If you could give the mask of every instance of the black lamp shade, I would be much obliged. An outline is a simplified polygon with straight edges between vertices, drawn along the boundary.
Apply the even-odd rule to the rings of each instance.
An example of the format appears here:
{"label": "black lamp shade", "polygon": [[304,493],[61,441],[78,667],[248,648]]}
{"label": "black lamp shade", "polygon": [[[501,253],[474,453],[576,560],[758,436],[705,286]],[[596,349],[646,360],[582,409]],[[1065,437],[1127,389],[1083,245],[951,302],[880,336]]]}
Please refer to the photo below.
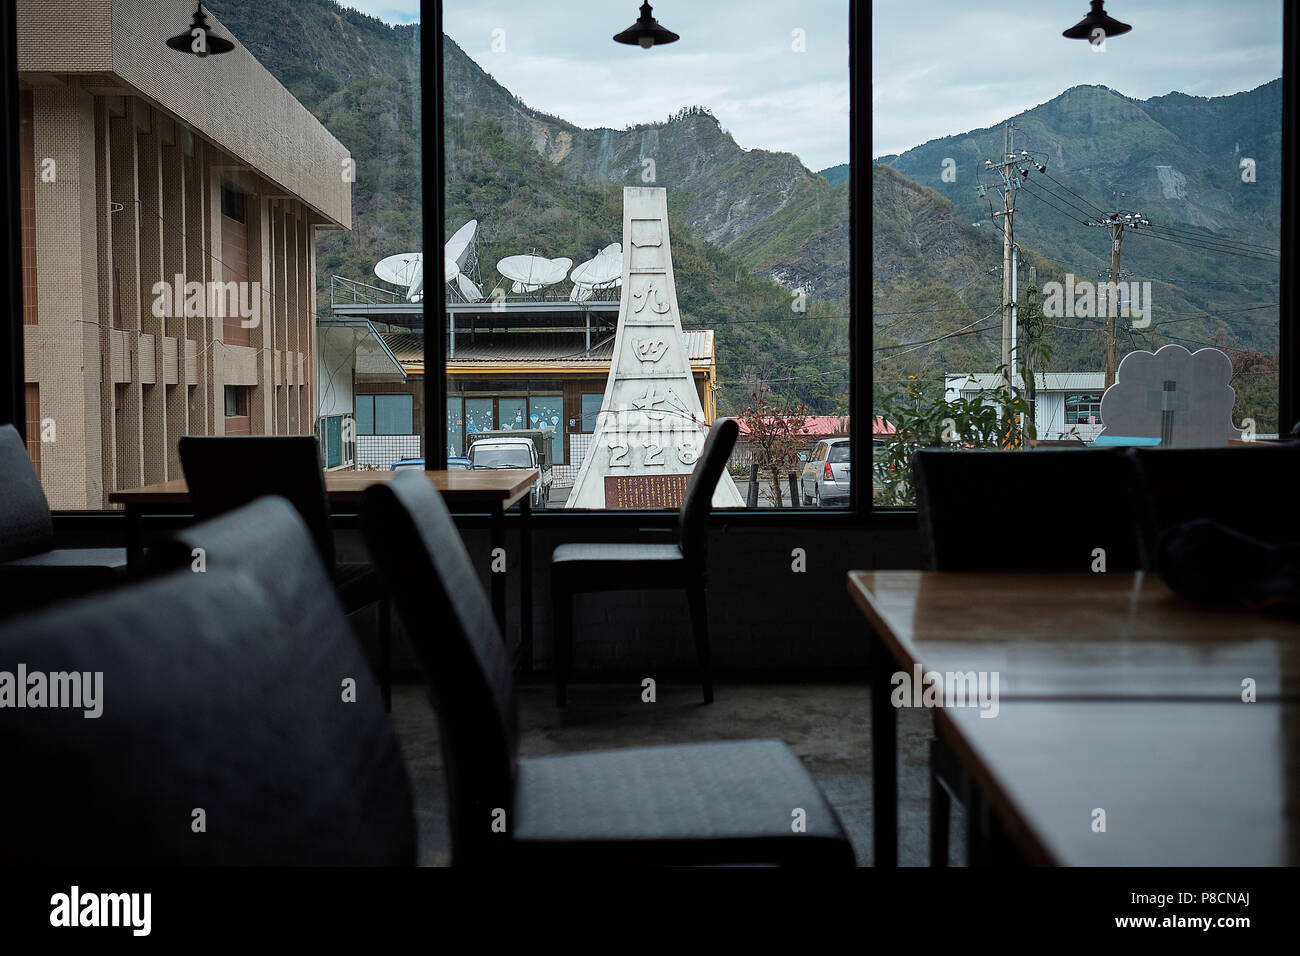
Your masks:
{"label": "black lamp shade", "polygon": [[1065,38],[1092,40],[1096,30],[1101,29],[1103,38],[1108,38],[1121,35],[1130,31],[1133,27],[1114,19],[1105,13],[1102,0],[1091,0],[1089,12],[1085,18],[1062,34]]}
{"label": "black lamp shade", "polygon": [[655,46],[673,42],[679,39],[679,35],[662,27],[652,15],[652,9],[649,2],[644,2],[640,9],[640,17],[633,25],[612,37],[615,41],[630,45],[638,45],[646,49]]}
{"label": "black lamp shade", "polygon": [[[230,40],[212,33],[200,3],[195,13],[189,29],[167,40],[166,45],[171,49],[201,57],[229,52],[234,49],[234,43]],[[195,47],[199,37],[195,35],[195,30],[202,31],[202,42],[197,50]]]}

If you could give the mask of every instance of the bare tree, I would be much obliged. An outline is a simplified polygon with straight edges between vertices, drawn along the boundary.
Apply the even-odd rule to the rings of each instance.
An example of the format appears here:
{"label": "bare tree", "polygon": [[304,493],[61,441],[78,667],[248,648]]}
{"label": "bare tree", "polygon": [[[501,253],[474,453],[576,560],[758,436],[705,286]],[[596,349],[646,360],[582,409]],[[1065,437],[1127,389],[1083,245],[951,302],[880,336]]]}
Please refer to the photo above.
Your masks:
{"label": "bare tree", "polygon": [[739,420],[747,430],[750,446],[761,473],[765,470],[771,477],[776,507],[784,506],[782,482],[787,475],[798,470],[800,466],[800,456],[809,438],[804,432],[807,422],[805,405],[787,400],[783,406],[770,402],[768,390],[761,386],[751,394],[749,403],[740,411]]}

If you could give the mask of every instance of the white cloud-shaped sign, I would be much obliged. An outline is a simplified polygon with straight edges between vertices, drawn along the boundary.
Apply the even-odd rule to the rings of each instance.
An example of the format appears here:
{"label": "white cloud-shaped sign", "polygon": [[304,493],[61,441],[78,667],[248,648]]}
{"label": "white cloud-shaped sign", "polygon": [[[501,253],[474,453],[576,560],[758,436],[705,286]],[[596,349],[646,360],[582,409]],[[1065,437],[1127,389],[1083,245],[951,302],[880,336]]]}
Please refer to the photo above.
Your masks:
{"label": "white cloud-shaped sign", "polygon": [[1241,432],[1231,424],[1235,393],[1231,386],[1232,366],[1230,358],[1220,349],[1204,348],[1192,353],[1182,346],[1169,344],[1155,352],[1135,351],[1126,355],[1118,366],[1116,381],[1102,396],[1101,416],[1105,426],[1101,434],[1111,436],[1159,438],[1162,446],[1187,447],[1221,446],[1241,437]]}

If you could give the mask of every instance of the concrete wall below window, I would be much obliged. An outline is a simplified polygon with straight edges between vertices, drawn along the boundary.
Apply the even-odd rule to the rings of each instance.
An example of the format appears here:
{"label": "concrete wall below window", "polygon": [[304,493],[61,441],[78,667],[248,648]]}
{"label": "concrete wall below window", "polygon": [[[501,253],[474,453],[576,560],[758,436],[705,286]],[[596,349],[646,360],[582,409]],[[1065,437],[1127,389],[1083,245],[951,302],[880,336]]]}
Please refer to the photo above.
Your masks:
{"label": "concrete wall below window", "polygon": [[[757,672],[788,673],[865,669],[868,649],[864,619],[847,594],[846,572],[858,568],[920,568],[923,550],[917,530],[874,531],[846,529],[829,524],[821,529],[711,529],[709,606],[712,658],[719,677]],[[685,675],[695,670],[695,653],[684,596],[676,592],[631,591],[581,595],[575,605],[574,668],[580,671]],[[671,536],[582,529],[567,531],[543,529],[534,532],[534,659],[537,669],[549,669],[552,658],[549,557],[555,546],[568,541],[627,540],[671,540]],[[488,531],[484,526],[462,532],[486,587],[488,583]],[[510,635],[517,640],[519,580],[511,573],[507,588]],[[356,532],[340,533],[340,556],[345,560],[364,559],[364,548]],[[417,666],[404,635],[395,641],[395,666],[410,677]],[[373,649],[374,614],[362,613],[355,622]],[[506,538],[510,567],[517,561],[517,540],[512,531]],[[806,571],[792,571],[795,548],[804,549]]]}

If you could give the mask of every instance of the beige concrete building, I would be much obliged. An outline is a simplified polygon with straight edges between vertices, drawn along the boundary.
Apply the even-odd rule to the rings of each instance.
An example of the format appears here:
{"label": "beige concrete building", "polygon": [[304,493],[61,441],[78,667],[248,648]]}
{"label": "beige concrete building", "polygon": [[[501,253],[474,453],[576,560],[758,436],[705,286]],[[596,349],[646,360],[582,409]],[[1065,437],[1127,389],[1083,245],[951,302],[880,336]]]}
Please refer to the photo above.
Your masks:
{"label": "beige concrete building", "polygon": [[315,231],[351,227],[350,158],[346,149],[211,15],[213,31],[236,41],[233,52],[201,59],[167,49],[165,39],[187,30],[194,5],[161,0],[19,0],[25,367],[29,445],[53,509],[103,508],[110,490],[180,477],[176,440],[183,434],[313,433],[316,423]]}

